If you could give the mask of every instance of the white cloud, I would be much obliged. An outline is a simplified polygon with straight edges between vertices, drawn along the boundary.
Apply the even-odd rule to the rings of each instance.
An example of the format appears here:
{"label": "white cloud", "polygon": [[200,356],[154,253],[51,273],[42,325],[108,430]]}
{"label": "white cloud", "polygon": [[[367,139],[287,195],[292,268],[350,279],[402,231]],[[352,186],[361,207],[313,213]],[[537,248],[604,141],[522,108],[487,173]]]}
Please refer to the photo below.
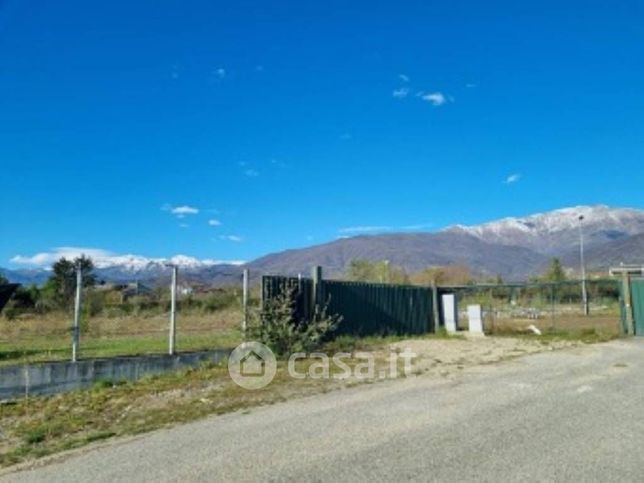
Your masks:
{"label": "white cloud", "polygon": [[171,209],[171,213],[177,215],[198,214],[199,210],[196,208],[190,206],[184,205],[182,206],[175,207]]}
{"label": "white cloud", "polygon": [[259,171],[253,168],[251,164],[245,161],[241,161],[237,163],[241,169],[242,167],[242,172],[245,176],[250,177],[256,177],[260,175]]}
{"label": "white cloud", "polygon": [[376,232],[389,231],[393,229],[391,226],[372,226],[366,225],[368,226],[354,226],[342,228],[337,231],[340,233],[346,234],[350,233],[354,234],[365,233],[371,233]]}
{"label": "white cloud", "polygon": [[505,179],[504,184],[513,184],[517,182],[521,179],[522,175],[518,173],[515,173],[510,175]]}
{"label": "white cloud", "polygon": [[401,81],[405,82],[409,82],[410,79],[407,75],[403,74],[399,74],[398,76]]}
{"label": "white cloud", "polygon": [[247,169],[245,170],[244,171],[244,175],[248,177],[257,177],[259,176],[259,172],[257,170],[253,169]]}
{"label": "white cloud", "polygon": [[180,223],[179,226],[181,228],[188,228],[190,225],[186,223]]}
{"label": "white cloud", "polygon": [[223,240],[234,242],[241,242],[243,241],[243,237],[236,235],[222,235],[219,237],[222,241]]}
{"label": "white cloud", "polygon": [[16,255],[8,261],[18,265],[25,265],[39,267],[48,267],[61,258],[74,259],[83,255],[90,257],[94,260],[100,260],[111,257],[113,254],[106,250],[94,248],[68,247],[57,247],[48,252],[41,252],[30,256]]}
{"label": "white cloud", "polygon": [[396,98],[401,99],[406,97],[409,93],[409,88],[403,87],[402,88],[394,90],[392,94],[393,97]]}
{"label": "white cloud", "polygon": [[404,230],[413,231],[415,231],[424,230],[432,227],[435,225],[432,223],[420,223],[418,224],[408,225],[400,227]]}
{"label": "white cloud", "polygon": [[420,223],[401,226],[381,225],[361,225],[342,228],[338,229],[338,233],[345,235],[354,235],[375,233],[388,232],[418,231],[429,229],[434,226],[432,223],[423,222],[425,223]]}
{"label": "white cloud", "polygon": [[55,262],[61,258],[74,259],[82,255],[84,255],[91,258],[97,268],[104,268],[119,265],[125,265],[132,269],[142,269],[147,267],[149,263],[157,263],[162,264],[170,262],[185,266],[208,266],[226,263],[241,264],[245,262],[237,260],[233,261],[203,259],[199,259],[182,255],[176,255],[170,258],[150,258],[138,255],[126,254],[117,254],[107,250],[97,248],[77,247],[56,247],[48,251],[39,253],[29,256],[17,255],[9,260],[12,264],[41,268],[48,268]]}
{"label": "white cloud", "polygon": [[199,213],[199,209],[188,205],[173,206],[165,204],[162,208],[163,211],[167,211],[174,215],[178,218],[183,218],[188,215],[194,215]]}
{"label": "white cloud", "polygon": [[222,224],[220,220],[216,219],[213,218],[213,219],[208,220],[208,225],[211,226],[221,226]]}
{"label": "white cloud", "polygon": [[425,101],[430,102],[433,106],[437,107],[442,105],[446,103],[448,99],[443,93],[439,92],[435,92],[423,95],[420,97]]}

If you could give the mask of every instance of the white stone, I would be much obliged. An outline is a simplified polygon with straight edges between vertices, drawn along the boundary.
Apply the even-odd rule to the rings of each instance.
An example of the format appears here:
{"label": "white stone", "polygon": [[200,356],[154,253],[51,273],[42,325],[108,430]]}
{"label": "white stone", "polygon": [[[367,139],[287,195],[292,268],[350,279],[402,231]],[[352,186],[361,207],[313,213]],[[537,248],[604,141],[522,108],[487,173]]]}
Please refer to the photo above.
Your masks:
{"label": "white stone", "polygon": [[442,302],[444,322],[447,333],[452,334],[456,333],[457,329],[457,317],[456,298],[454,294],[442,294]]}
{"label": "white stone", "polygon": [[469,330],[469,334],[473,335],[477,335],[481,336],[484,335],[483,330],[482,312],[481,305],[468,305],[467,310],[468,310]]}

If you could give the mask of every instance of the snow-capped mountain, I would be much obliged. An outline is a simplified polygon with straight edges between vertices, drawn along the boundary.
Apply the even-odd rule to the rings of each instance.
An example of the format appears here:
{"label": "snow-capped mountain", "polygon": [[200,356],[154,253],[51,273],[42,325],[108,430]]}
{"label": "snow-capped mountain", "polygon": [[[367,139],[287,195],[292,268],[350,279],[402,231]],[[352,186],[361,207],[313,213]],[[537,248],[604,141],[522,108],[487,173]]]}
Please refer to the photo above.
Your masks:
{"label": "snow-capped mountain", "polygon": [[198,259],[193,257],[182,255],[178,255],[168,258],[148,258],[141,256],[129,255],[92,259],[97,269],[102,269],[117,268],[123,271],[130,272],[135,272],[153,269],[154,268],[163,269],[167,268],[171,265],[175,265],[184,270],[196,270],[224,264],[236,265],[240,265],[244,263],[243,261],[231,261],[231,262],[208,259]]}
{"label": "snow-capped mountain", "polygon": [[184,255],[177,255],[167,258],[153,258],[130,254],[120,255],[102,249],[71,247],[59,247],[47,252],[38,253],[32,256],[24,256],[18,255],[11,260],[14,264],[26,266],[30,269],[9,270],[0,268],[0,274],[15,282],[26,284],[34,283],[41,284],[49,277],[52,264],[63,257],[71,260],[83,255],[92,258],[98,279],[113,282],[125,282],[134,280],[149,281],[169,278],[170,272],[170,264],[178,266],[183,277],[187,277],[200,280],[204,277],[214,277],[231,272],[238,273],[237,267],[243,264],[243,261],[223,261],[211,259],[200,259]]}
{"label": "snow-capped mountain", "polygon": [[444,231],[454,233],[465,233],[490,243],[526,247],[543,254],[559,254],[579,246],[579,231],[581,227],[587,247],[623,238],[644,232],[644,210],[625,208],[613,208],[603,205],[595,206],[576,206],[518,218],[512,217],[475,226],[455,225],[448,227]]}
{"label": "snow-capped mountain", "polygon": [[[610,264],[644,261],[644,210],[611,207],[600,205],[572,207],[519,218],[507,218],[475,226],[454,225],[435,233],[403,233],[352,237],[304,248],[269,254],[245,265],[254,277],[267,273],[287,274],[308,273],[312,265],[322,265],[329,276],[340,276],[352,259],[386,260],[411,272],[434,266],[456,264],[468,265],[473,273],[487,276],[499,274],[508,280],[520,280],[542,272],[553,256],[560,257],[565,264],[572,268],[578,267],[579,230],[581,226],[587,249],[586,263],[589,268],[603,270]],[[30,256],[18,256],[11,260],[16,265],[30,267],[48,267],[62,256],[73,258],[83,253],[93,259],[99,280],[122,282],[132,280],[167,282],[170,272],[169,263],[178,265],[183,279],[212,285],[239,284],[242,262],[225,262],[179,255],[169,258],[151,258],[135,255],[120,255],[102,250],[63,247]],[[10,280],[22,283],[39,282],[49,275],[44,269],[12,271],[0,269]]]}

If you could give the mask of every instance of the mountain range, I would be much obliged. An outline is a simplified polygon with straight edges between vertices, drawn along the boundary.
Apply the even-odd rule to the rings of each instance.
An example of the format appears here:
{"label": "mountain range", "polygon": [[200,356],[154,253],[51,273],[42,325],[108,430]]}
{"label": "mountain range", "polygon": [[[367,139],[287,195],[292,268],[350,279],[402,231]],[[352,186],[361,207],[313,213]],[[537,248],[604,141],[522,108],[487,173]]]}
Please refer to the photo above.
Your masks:
{"label": "mountain range", "polygon": [[[385,260],[410,272],[441,265],[467,265],[477,276],[491,276],[500,275],[507,280],[523,280],[544,270],[553,257],[559,257],[564,265],[572,270],[579,270],[579,251],[580,229],[584,239],[588,270],[606,270],[608,266],[622,263],[644,263],[644,210],[597,205],[571,207],[523,217],[503,219],[473,226],[454,225],[436,232],[365,235],[338,239],[327,243],[270,254],[244,264],[230,264],[179,256],[168,259],[151,259],[135,256],[116,256],[98,260],[96,273],[99,279],[118,282],[166,280],[169,276],[168,262],[178,264],[183,278],[190,281],[215,285],[238,282],[242,268],[248,268],[256,277],[262,274],[308,274],[313,265],[322,265],[327,276],[339,276],[353,259]],[[40,269],[22,270],[0,269],[0,273],[16,283],[40,283],[48,277],[48,271]]]}

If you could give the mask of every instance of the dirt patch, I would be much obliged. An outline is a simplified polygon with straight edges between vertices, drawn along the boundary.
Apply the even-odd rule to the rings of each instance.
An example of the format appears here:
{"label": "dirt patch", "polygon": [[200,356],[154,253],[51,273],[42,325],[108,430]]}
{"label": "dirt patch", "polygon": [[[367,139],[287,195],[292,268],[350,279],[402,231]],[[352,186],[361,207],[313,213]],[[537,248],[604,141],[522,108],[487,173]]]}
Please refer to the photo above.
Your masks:
{"label": "dirt patch", "polygon": [[471,339],[463,338],[439,339],[410,339],[390,344],[389,349],[398,352],[408,349],[417,355],[414,361],[414,368],[417,373],[424,373],[444,375],[461,370],[466,367],[496,362],[529,354],[577,346],[580,342],[572,341],[551,341],[547,343],[537,339],[533,339],[502,337],[479,337]]}

